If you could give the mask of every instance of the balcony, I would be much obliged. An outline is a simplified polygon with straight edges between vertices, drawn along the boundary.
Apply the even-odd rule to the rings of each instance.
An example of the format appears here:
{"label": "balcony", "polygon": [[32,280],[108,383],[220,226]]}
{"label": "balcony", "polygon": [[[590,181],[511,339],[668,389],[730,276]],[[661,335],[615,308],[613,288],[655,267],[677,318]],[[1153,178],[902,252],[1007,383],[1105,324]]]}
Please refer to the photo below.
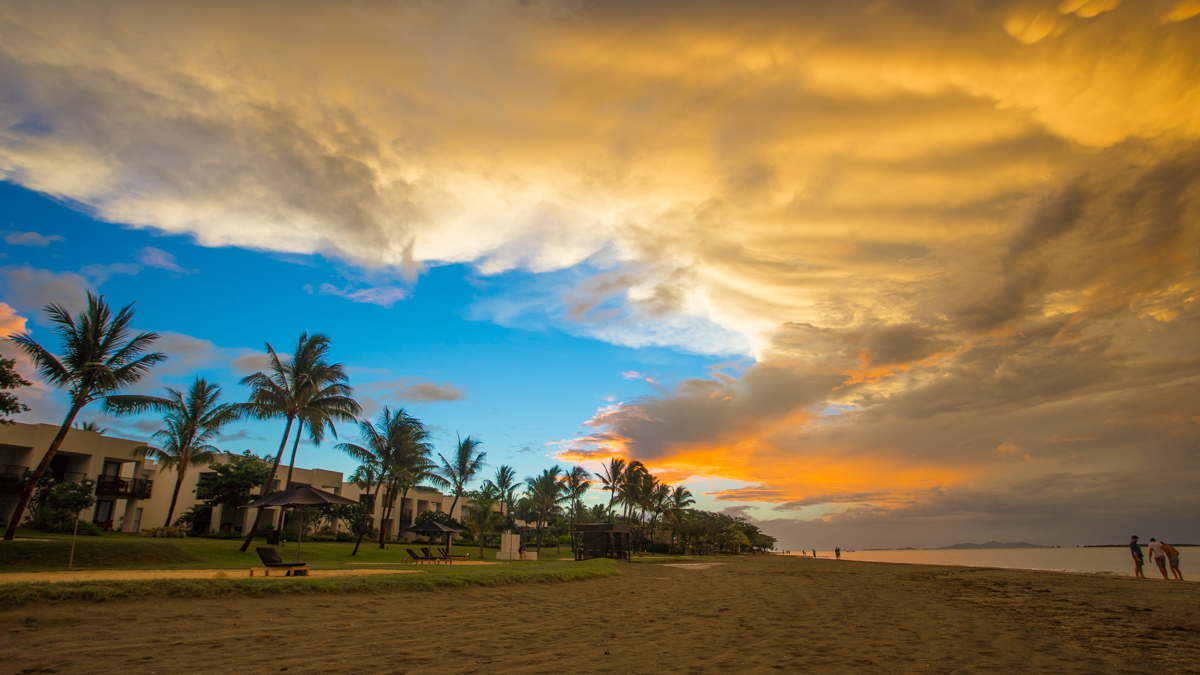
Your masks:
{"label": "balcony", "polygon": [[96,492],[97,496],[105,496],[129,499],[147,499],[151,496],[153,480],[144,479],[130,479],[102,476],[97,479]]}
{"label": "balcony", "polygon": [[0,464],[0,494],[19,494],[22,492],[23,482],[22,478],[28,467],[12,465],[6,465]]}

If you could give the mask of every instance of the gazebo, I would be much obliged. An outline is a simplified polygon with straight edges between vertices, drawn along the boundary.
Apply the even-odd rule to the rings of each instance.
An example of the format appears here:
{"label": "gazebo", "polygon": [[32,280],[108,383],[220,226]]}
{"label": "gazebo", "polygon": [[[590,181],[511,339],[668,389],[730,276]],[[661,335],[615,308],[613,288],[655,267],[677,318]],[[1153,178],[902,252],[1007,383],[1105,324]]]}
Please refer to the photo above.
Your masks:
{"label": "gazebo", "polygon": [[630,529],[628,525],[608,523],[578,524],[575,529],[577,540],[575,559],[580,560],[595,558],[604,558],[625,559],[629,558],[630,540]]}

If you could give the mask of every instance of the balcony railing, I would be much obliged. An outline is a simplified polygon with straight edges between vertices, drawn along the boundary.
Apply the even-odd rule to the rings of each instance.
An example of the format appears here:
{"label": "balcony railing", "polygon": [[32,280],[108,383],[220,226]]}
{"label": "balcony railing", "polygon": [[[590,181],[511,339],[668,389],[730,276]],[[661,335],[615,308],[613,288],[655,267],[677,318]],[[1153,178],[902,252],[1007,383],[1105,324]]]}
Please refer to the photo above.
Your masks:
{"label": "balcony railing", "polygon": [[152,490],[152,480],[144,479],[130,479],[102,476],[97,479],[96,492],[97,496],[108,496],[121,498],[144,499],[150,498]]}
{"label": "balcony railing", "polygon": [[23,475],[28,469],[28,467],[13,465],[4,465],[0,464],[0,494],[20,494],[23,486]]}

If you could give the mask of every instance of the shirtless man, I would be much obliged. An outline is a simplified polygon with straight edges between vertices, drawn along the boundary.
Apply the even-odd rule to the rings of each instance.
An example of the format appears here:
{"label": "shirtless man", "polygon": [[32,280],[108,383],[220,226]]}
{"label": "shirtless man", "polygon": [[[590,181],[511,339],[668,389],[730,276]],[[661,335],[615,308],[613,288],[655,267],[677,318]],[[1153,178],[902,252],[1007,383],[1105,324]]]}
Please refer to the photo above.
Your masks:
{"label": "shirtless man", "polygon": [[1134,535],[1131,539],[1129,545],[1135,566],[1135,578],[1145,578],[1142,570],[1144,559],[1140,546],[1138,543],[1138,536]]}
{"label": "shirtless man", "polygon": [[1149,551],[1151,558],[1154,562],[1165,580],[1170,580],[1166,568],[1166,555],[1163,549],[1163,544],[1152,537],[1149,547]]}
{"label": "shirtless man", "polygon": [[1165,543],[1161,546],[1165,554],[1172,574],[1176,580],[1184,580],[1179,569],[1179,551],[1171,545]]}

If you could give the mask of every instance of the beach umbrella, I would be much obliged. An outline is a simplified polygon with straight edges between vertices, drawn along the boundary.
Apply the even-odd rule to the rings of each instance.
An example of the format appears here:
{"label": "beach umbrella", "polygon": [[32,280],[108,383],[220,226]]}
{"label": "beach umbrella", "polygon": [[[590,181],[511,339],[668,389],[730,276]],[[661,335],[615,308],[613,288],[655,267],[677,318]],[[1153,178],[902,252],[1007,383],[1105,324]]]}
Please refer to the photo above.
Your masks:
{"label": "beach umbrella", "polygon": [[418,534],[435,535],[445,534],[447,541],[446,553],[450,554],[451,535],[462,529],[434,521],[428,521],[428,522],[411,526],[403,529],[402,532]]}
{"label": "beach umbrella", "polygon": [[[289,507],[317,506],[331,504],[350,505],[359,503],[338,495],[320,490],[308,485],[298,485],[288,489],[268,496],[264,498],[246,505],[242,508],[260,508],[272,506]],[[300,547],[303,529],[303,512],[301,512],[297,540],[297,562],[300,562]]]}

